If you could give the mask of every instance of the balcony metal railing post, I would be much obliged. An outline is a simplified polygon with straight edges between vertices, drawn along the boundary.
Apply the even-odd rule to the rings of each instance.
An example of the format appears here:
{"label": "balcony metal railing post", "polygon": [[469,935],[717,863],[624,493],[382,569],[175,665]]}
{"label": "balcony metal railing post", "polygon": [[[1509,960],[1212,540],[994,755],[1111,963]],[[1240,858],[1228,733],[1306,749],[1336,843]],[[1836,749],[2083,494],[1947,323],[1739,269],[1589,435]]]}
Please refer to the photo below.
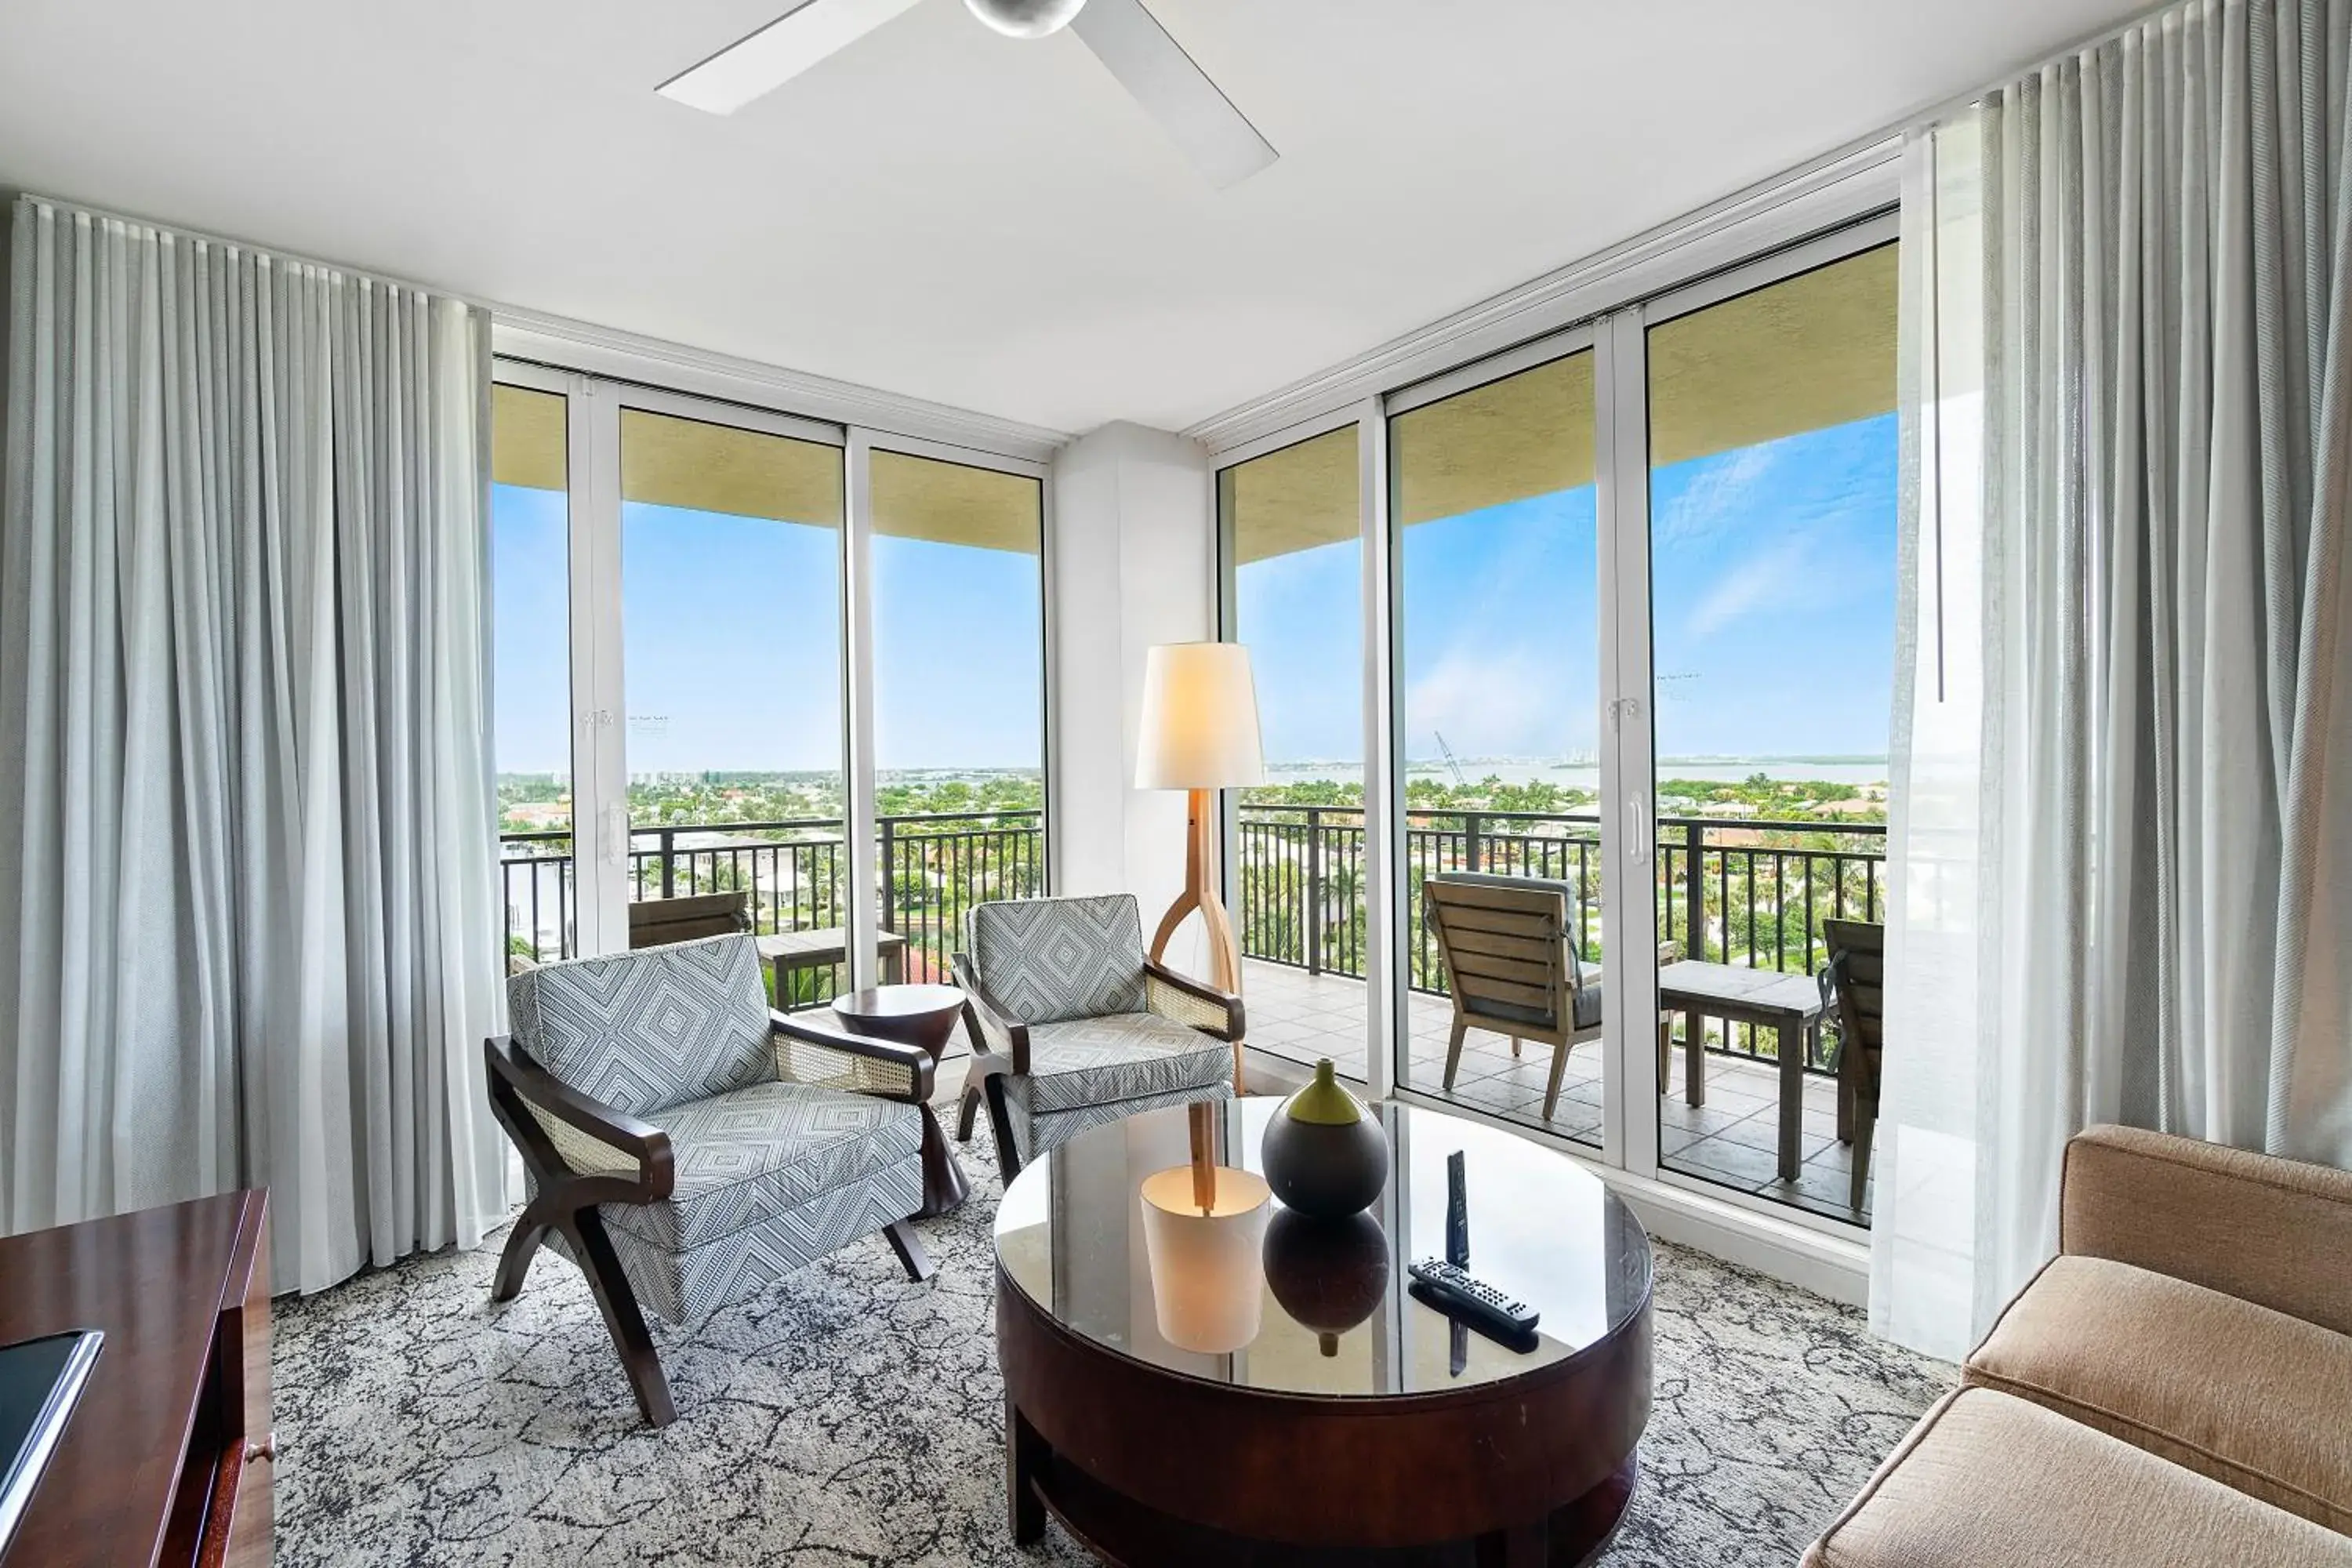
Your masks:
{"label": "balcony metal railing post", "polygon": [[1481,815],[1473,813],[1465,815],[1465,836],[1464,869],[1474,872],[1482,870]]}
{"label": "balcony metal railing post", "polygon": [[1323,931],[1326,897],[1321,816],[1319,808],[1309,807],[1307,812],[1307,863],[1306,921],[1306,952],[1308,973],[1317,974],[1323,973]]}
{"label": "balcony metal railing post", "polygon": [[1704,875],[1704,821],[1692,817],[1684,822],[1685,854],[1685,942],[1687,958],[1704,961],[1706,954],[1705,879]]}
{"label": "balcony metal railing post", "polygon": [[660,874],[661,896],[666,899],[674,896],[674,830],[665,826],[657,835],[658,851],[660,858]]}
{"label": "balcony metal railing post", "polygon": [[899,931],[898,898],[896,822],[893,817],[884,816],[879,819],[880,842],[878,858],[882,885],[880,890],[879,906],[882,930],[894,933]]}

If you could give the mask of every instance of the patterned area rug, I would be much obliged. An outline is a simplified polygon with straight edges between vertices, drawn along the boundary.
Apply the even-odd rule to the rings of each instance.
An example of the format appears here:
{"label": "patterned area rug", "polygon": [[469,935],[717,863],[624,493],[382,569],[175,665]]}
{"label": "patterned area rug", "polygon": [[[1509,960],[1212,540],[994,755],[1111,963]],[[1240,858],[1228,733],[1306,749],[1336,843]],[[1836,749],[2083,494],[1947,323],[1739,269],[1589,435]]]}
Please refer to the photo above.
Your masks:
{"label": "patterned area rug", "polygon": [[[982,1135],[964,1153],[975,1192],[959,1214],[920,1227],[940,1269],[927,1286],[908,1281],[877,1236],[687,1332],[655,1326],[680,1417],[660,1433],[644,1429],[583,1278],[561,1258],[542,1252],[519,1300],[496,1310],[486,1300],[497,1249],[411,1259],[313,1298],[279,1302],[277,1320],[278,1561],[285,1568],[319,1564],[845,1565],[1080,1564],[1092,1560],[1055,1528],[1034,1553],[1010,1544],[1002,1496],[1002,1409],[992,1330],[993,1163]],[[1657,1243],[1654,1409],[1642,1448],[1643,1489],[1605,1563],[1614,1568],[1790,1564],[1951,1379],[1951,1369],[1872,1339],[1859,1312],[1683,1247]]]}

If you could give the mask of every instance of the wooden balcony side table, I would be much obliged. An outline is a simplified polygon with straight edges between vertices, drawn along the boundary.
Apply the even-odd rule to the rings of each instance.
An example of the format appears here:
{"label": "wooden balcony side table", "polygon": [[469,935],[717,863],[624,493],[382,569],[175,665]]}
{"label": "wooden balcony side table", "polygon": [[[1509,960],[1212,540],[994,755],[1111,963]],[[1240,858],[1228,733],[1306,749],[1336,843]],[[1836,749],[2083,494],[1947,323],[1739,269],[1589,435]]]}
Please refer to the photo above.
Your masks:
{"label": "wooden balcony side table", "polygon": [[1783,1181],[1796,1181],[1801,1168],[1804,1066],[1819,1041],[1824,1006],[1818,984],[1811,976],[1687,960],[1663,965],[1657,975],[1661,1012],[1681,1011],[1686,1015],[1685,1099],[1695,1108],[1705,1104],[1705,1056],[1700,1018],[1709,1016],[1775,1029],[1778,1037],[1779,1076],[1778,1172]]}
{"label": "wooden balcony side table", "polygon": [[[961,1017],[965,994],[951,985],[919,984],[886,984],[846,994],[832,1002],[832,1011],[851,1032],[922,1049],[937,1066]],[[963,1204],[969,1194],[969,1181],[949,1146],[932,1105],[921,1104],[924,1203],[914,1217],[932,1217],[950,1212]]]}

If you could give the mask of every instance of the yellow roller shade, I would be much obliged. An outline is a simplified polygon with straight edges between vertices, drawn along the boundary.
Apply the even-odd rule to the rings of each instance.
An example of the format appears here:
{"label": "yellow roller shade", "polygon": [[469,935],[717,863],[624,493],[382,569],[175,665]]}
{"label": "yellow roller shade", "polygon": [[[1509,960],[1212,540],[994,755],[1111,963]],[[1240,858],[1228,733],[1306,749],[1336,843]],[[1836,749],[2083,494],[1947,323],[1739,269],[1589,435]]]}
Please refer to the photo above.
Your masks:
{"label": "yellow roller shade", "polygon": [[492,395],[493,437],[492,452],[493,477],[496,483],[561,491],[567,489],[566,399],[559,395],[505,384],[494,384]]}
{"label": "yellow roller shade", "polygon": [[834,446],[625,408],[620,417],[622,495],[625,501],[838,528],[845,512],[842,448]]}
{"label": "yellow roller shade", "polygon": [[1221,515],[1230,526],[1236,563],[1245,563],[1360,536],[1357,426],[1350,425],[1222,470],[1218,478]]}
{"label": "yellow roller shade", "polygon": [[873,525],[877,533],[1038,555],[1042,540],[1042,485],[1034,479],[953,463],[877,450],[871,457]]}

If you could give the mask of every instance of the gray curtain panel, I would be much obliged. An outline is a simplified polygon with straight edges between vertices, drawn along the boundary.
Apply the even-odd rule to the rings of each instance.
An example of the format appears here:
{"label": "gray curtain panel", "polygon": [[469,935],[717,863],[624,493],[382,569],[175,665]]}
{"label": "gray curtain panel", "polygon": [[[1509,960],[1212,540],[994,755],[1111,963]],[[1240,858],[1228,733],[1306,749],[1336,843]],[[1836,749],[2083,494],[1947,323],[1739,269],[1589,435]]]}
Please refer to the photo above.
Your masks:
{"label": "gray curtain panel", "polygon": [[480,1040],[500,1022],[493,807],[486,749],[488,321],[460,301],[221,243],[26,198],[12,210],[5,512],[0,521],[0,1223],[19,1230],[248,1185],[270,1188],[278,1286],[314,1289],[414,1249],[471,1242],[505,1217],[504,1163],[481,1088]]}
{"label": "gray curtain panel", "polygon": [[2346,0],[2196,0],[1989,94],[1984,105],[1986,834],[1982,857],[1984,1047],[1979,1121],[2004,1131],[2000,1161],[1979,1163],[1979,1232],[1993,1238],[1989,1300],[2006,1295],[2054,1242],[2055,1185],[2063,1135],[2087,1121],[2115,1118],[2251,1148],[2352,1164],[2352,158]]}

